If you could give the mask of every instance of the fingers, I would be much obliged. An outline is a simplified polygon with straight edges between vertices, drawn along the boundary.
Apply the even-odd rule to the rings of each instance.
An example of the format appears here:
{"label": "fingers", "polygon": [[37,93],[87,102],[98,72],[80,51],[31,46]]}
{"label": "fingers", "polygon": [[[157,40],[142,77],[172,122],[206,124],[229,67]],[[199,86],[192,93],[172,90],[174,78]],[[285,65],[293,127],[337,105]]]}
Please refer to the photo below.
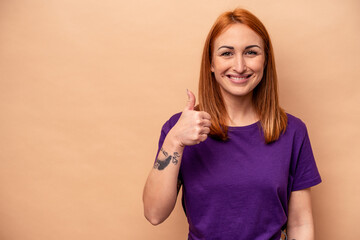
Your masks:
{"label": "fingers", "polygon": [[195,104],[196,103],[196,99],[193,93],[189,90],[187,90],[188,100],[188,101],[185,108],[187,110],[194,110]]}
{"label": "fingers", "polygon": [[[196,99],[195,95],[191,91],[187,89],[188,100],[186,105],[185,108],[187,110],[194,110],[195,105],[196,103]],[[210,120],[211,118],[210,114],[206,113],[208,112],[200,111],[199,114],[200,114],[200,118],[206,119]]]}
{"label": "fingers", "polygon": [[208,127],[203,127],[205,128],[201,128],[203,129],[201,130],[199,135],[208,135],[210,132],[210,128]]}
{"label": "fingers", "polygon": [[207,139],[208,135],[209,134],[201,134],[199,137],[198,145],[200,142],[203,142]]}
{"label": "fingers", "polygon": [[208,129],[211,125],[211,121],[206,119],[202,119],[199,124],[200,126],[204,127],[208,127]]}
{"label": "fingers", "polygon": [[197,144],[206,140],[210,132],[211,122],[211,116],[207,112],[201,111],[193,111],[196,103],[196,99],[194,94],[189,90],[187,90],[188,101],[181,116],[181,121],[178,122],[180,131],[178,131],[182,144],[186,146]]}
{"label": "fingers", "polygon": [[210,132],[210,127],[201,127],[198,130],[197,134],[196,132],[196,138],[198,141],[198,143],[205,141],[207,139],[208,135]]}
{"label": "fingers", "polygon": [[202,111],[200,112],[199,113],[201,118],[209,120],[211,120],[211,117],[209,113]]}

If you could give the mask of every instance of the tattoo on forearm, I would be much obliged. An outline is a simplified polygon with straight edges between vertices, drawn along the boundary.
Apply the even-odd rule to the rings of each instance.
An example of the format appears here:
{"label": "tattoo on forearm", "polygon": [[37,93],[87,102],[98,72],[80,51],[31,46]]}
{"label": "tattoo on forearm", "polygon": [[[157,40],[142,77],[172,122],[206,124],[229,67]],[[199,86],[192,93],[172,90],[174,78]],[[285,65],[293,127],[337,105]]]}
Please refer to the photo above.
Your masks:
{"label": "tattoo on forearm", "polygon": [[165,160],[161,160],[158,158],[155,162],[154,167],[155,169],[162,170],[166,168],[169,164],[172,159],[172,162],[175,166],[178,162],[178,157],[179,159],[180,155],[178,152],[174,152],[173,156],[168,154],[162,147],[160,150],[166,158]]}
{"label": "tattoo on forearm", "polygon": [[174,164],[175,166],[178,162],[178,158],[180,157],[180,154],[177,152],[174,152],[174,155],[172,157],[172,161]]}
{"label": "tattoo on forearm", "polygon": [[165,160],[161,160],[157,159],[154,165],[154,168],[160,170],[162,170],[166,168],[170,162],[171,158],[171,156],[168,156]]}
{"label": "tattoo on forearm", "polygon": [[168,153],[162,148],[159,150],[165,155],[163,156],[168,157]]}

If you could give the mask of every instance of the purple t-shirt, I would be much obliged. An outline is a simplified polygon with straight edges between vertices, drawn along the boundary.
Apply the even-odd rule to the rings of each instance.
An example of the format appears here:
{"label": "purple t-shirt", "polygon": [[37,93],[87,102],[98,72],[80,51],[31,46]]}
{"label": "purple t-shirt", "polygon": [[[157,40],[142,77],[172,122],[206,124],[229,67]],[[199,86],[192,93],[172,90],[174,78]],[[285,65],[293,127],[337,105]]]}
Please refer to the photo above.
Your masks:
{"label": "purple t-shirt", "polygon": [[[217,239],[236,240],[251,240],[279,239],[281,234],[281,228],[285,226],[287,222],[289,197],[292,191],[308,188],[320,183],[321,179],[314,158],[305,124],[299,119],[287,113],[288,119],[288,125],[285,133],[276,141],[270,144],[265,143],[259,122],[244,127],[229,127],[228,133],[229,139],[225,142],[209,138],[200,144],[185,147],[180,167],[179,178],[182,182],[183,188],[183,205],[189,224],[189,240]],[[179,119],[181,112],[171,117],[163,126],[159,142],[159,150],[167,134]]]}

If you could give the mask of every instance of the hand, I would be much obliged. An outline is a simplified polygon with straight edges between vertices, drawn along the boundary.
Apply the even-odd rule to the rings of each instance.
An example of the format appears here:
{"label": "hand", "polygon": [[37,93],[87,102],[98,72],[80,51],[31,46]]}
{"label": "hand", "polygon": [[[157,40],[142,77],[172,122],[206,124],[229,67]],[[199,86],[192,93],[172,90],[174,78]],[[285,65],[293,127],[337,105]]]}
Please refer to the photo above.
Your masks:
{"label": "hand", "polygon": [[188,97],[188,101],[178,121],[175,125],[170,131],[168,135],[174,137],[180,145],[181,147],[195,145],[206,140],[210,131],[211,121],[211,117],[208,113],[201,111],[194,111],[195,104],[196,100],[194,94],[189,90],[187,91]]}

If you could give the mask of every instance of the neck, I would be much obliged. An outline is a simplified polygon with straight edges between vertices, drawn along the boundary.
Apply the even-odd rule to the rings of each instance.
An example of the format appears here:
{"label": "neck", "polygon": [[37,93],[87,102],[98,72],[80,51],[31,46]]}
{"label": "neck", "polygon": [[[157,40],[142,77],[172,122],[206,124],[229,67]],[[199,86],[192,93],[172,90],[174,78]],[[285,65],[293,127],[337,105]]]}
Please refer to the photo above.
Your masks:
{"label": "neck", "polygon": [[228,126],[246,126],[254,123],[258,121],[259,119],[252,101],[252,92],[251,92],[245,96],[238,96],[236,97],[223,94],[223,98],[224,102],[228,115],[229,119],[228,120]]}

